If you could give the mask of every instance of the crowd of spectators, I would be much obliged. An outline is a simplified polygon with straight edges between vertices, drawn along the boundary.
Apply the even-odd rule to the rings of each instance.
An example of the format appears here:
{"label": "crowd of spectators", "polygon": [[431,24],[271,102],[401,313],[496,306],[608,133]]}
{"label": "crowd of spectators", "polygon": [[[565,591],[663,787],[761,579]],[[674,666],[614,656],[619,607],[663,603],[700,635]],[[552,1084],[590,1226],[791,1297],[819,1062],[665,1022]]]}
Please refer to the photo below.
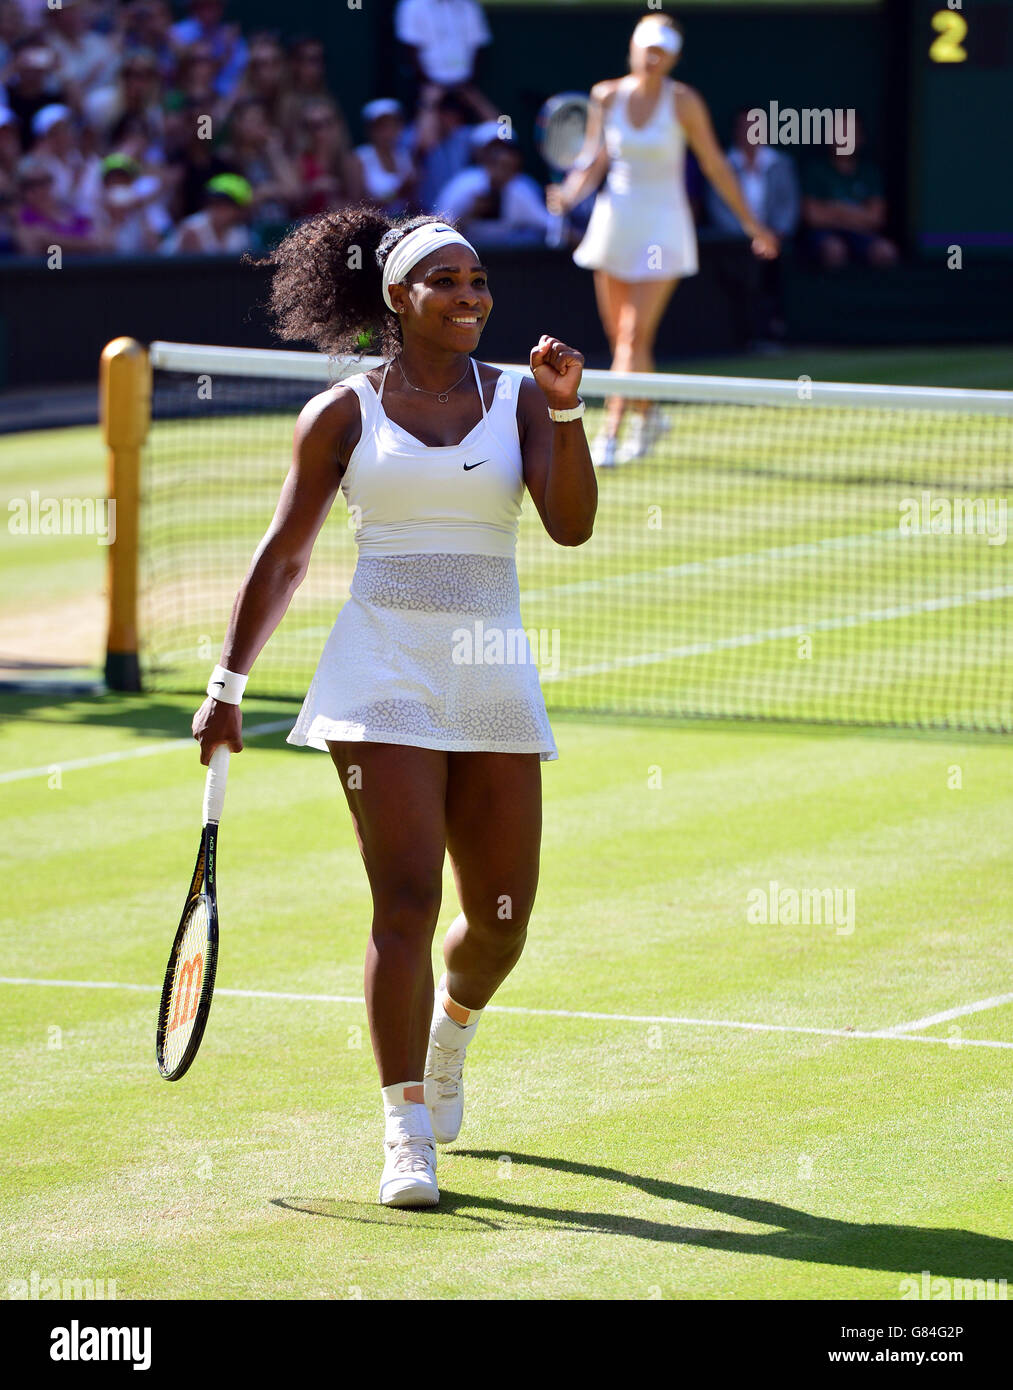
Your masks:
{"label": "crowd of spectators", "polygon": [[[561,238],[538,183],[525,171],[511,128],[485,93],[480,76],[492,38],[478,0],[398,0],[393,16],[401,73],[410,75],[414,95],[408,109],[392,97],[379,96],[356,114],[365,139],[355,146],[339,98],[329,85],[323,43],[308,34],[283,41],[271,32],[243,32],[221,0],[63,0],[55,9],[45,0],[0,0],[0,253],[40,255],[56,241],[64,252],[103,254],[195,254],[263,249],[298,218],[367,199],[392,213],[433,211],[456,219],[479,246],[574,244],[581,231],[579,215]],[[728,155],[757,218],[828,268],[856,260],[889,266],[897,252],[883,234],[886,212],[877,171],[859,153],[831,149],[807,164],[801,183],[788,153],[750,142],[742,111]],[[700,186],[692,203],[701,223],[736,236],[739,224],[717,194]]]}
{"label": "crowd of spectators", "polygon": [[394,28],[403,64],[413,74],[416,99],[409,114],[393,96],[372,100],[357,114],[365,139],[354,146],[341,102],[328,84],[323,43],[310,35],[284,41],[270,32],[245,33],[227,18],[225,0],[187,0],[184,11],[163,0],[64,0],[54,9],[45,0],[0,0],[0,253],[39,255],[54,243],[71,254],[234,253],[267,246],[298,218],[367,200],[392,213],[441,212],[473,225],[488,242],[505,245],[543,240],[550,222],[538,184],[523,173],[516,141],[474,79],[478,53],[491,38],[478,0],[398,0]]}

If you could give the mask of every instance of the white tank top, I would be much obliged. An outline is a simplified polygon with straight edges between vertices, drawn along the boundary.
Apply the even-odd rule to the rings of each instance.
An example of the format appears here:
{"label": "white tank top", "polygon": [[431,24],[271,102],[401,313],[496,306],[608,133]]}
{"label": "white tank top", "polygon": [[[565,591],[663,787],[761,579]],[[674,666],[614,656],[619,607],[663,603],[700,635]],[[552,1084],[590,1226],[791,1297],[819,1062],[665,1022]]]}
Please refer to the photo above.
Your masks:
{"label": "white tank top", "polygon": [[364,373],[351,376],[342,383],[355,391],[360,403],[362,430],[342,478],[341,488],[355,523],[360,556],[446,553],[514,557],[523,489],[523,471],[516,415],[521,375],[502,371],[496,385],[492,407],[486,409],[477,362],[471,359],[482,408],[482,418],[457,445],[428,446],[387,417],[381,402],[389,364],[385,368],[378,394]]}
{"label": "white tank top", "polygon": [[654,109],[645,126],[638,128],[631,123],[628,110],[631,83],[624,79],[605,115],[604,124],[605,143],[610,160],[607,181],[610,191],[624,195],[647,185],[662,185],[667,193],[683,188],[685,152],[685,135],[675,115],[674,82],[665,81]]}

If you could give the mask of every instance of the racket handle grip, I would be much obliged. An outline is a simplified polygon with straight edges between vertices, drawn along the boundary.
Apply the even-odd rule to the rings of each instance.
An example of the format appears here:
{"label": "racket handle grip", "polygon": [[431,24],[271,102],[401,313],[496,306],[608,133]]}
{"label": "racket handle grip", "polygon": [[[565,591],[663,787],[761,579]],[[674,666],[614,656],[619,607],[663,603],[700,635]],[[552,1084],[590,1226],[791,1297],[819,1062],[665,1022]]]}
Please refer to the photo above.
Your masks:
{"label": "racket handle grip", "polygon": [[222,815],[230,755],[230,749],[224,743],[216,748],[210,758],[205,784],[203,804],[203,824],[218,823]]}

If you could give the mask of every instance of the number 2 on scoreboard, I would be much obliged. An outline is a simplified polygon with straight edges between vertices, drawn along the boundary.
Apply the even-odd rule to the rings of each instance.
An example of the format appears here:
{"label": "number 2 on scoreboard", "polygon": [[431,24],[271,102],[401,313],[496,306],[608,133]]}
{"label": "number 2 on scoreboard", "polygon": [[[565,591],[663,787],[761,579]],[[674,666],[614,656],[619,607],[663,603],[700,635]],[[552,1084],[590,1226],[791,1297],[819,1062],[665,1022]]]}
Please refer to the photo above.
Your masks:
{"label": "number 2 on scoreboard", "polygon": [[965,61],[968,55],[962,44],[968,29],[967,21],[962,14],[952,10],[941,10],[932,15],[931,24],[938,36],[930,45],[929,56],[932,61],[938,63],[957,63]]}

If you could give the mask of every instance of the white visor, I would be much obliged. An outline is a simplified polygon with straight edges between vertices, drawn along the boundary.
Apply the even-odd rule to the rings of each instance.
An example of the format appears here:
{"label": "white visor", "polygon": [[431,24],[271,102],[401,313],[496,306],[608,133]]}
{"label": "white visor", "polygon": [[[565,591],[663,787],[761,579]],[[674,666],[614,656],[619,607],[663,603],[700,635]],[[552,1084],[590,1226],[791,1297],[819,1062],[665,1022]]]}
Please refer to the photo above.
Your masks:
{"label": "white visor", "polygon": [[657,16],[647,16],[640,21],[633,32],[632,41],[636,46],[644,48],[659,47],[675,58],[680,53],[683,41],[680,33]]}
{"label": "white visor", "polygon": [[443,223],[435,222],[418,227],[398,242],[388,256],[384,266],[382,278],[382,294],[388,309],[395,310],[390,295],[390,286],[403,280],[418,263],[431,253],[447,245],[461,244],[477,256],[475,249],[461,233]]}

